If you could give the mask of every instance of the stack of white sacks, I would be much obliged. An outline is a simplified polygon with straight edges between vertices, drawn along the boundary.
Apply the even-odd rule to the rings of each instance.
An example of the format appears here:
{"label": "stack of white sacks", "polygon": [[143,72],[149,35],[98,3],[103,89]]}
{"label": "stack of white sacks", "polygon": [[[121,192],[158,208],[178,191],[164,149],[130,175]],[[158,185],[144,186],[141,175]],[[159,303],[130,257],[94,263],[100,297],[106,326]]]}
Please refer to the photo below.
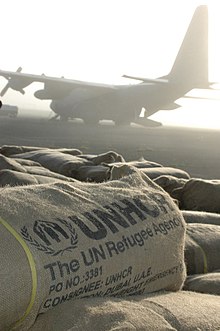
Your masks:
{"label": "stack of white sacks", "polygon": [[98,155],[86,155],[75,149],[55,149],[21,146],[3,146],[0,150],[0,184],[1,188],[0,211],[0,251],[1,257],[0,286],[1,290],[0,309],[0,330],[62,331],[73,330],[82,331],[169,330],[220,330],[220,259],[219,255],[220,243],[220,220],[218,200],[219,182],[191,178],[188,173],[180,169],[168,167],[147,160],[126,162],[122,156],[112,151]]}

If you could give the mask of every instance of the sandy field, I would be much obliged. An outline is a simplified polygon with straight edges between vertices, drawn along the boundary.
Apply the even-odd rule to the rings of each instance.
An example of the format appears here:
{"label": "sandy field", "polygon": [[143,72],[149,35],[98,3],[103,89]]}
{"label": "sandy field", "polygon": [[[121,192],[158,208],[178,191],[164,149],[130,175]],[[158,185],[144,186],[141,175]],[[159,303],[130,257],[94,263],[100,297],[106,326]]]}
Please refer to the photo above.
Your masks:
{"label": "sandy field", "polygon": [[0,118],[0,145],[8,144],[15,145],[42,146],[55,148],[57,147],[78,148],[84,153],[98,154],[106,151],[113,150],[123,155],[126,161],[135,160],[143,157],[147,160],[158,162],[165,166],[178,167],[188,172],[193,177],[212,179],[220,178],[220,155],[219,151],[220,141],[220,132],[216,130],[193,129],[176,127],[167,127],[163,126],[154,128],[149,128],[137,126],[123,127],[116,127],[110,123],[103,123],[93,127],[89,127],[79,122],[73,122],[63,123],[59,121],[48,121],[44,119],[6,118]]}

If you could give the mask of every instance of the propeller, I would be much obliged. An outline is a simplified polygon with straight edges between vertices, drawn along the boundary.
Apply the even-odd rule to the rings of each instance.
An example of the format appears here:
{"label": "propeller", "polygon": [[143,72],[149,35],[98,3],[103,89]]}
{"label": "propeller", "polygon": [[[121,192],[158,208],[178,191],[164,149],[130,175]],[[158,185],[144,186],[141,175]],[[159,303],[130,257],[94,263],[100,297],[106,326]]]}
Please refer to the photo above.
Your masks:
{"label": "propeller", "polygon": [[8,82],[2,90],[0,94],[0,96],[4,96],[7,91],[10,87],[10,83]]}
{"label": "propeller", "polygon": [[[9,81],[11,81],[11,77],[6,78],[8,79],[8,82],[7,83],[2,90],[0,94],[0,96],[4,96],[5,94],[11,86],[11,82]],[[16,71],[17,73],[18,71],[18,73],[22,71],[22,67],[19,67]]]}

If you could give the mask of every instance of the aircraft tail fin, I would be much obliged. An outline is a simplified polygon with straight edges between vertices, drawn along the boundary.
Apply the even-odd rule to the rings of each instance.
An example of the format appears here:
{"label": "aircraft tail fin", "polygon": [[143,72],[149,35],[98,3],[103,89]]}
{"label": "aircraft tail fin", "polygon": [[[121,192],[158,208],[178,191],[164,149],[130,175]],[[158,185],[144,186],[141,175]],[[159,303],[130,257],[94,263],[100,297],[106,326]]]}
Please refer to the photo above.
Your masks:
{"label": "aircraft tail fin", "polygon": [[166,77],[170,82],[182,84],[186,85],[190,88],[209,88],[208,75],[208,7],[205,5],[201,5],[196,9],[189,26],[170,73]]}

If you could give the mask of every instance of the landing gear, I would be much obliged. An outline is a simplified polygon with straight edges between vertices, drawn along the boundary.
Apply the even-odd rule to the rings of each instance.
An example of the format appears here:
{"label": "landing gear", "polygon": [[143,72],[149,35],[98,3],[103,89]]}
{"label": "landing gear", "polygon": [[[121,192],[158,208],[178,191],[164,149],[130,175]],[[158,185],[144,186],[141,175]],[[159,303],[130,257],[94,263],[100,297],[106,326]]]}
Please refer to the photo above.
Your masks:
{"label": "landing gear", "polygon": [[63,122],[67,122],[69,118],[67,115],[60,115],[60,120]]}
{"label": "landing gear", "polygon": [[52,121],[56,120],[59,116],[60,118],[60,116],[61,115],[57,114],[50,118],[51,122]]}
{"label": "landing gear", "polygon": [[95,119],[90,119],[92,118],[88,119],[90,118],[85,118],[84,120],[83,118],[84,124],[89,125],[97,125],[99,122],[99,120]]}
{"label": "landing gear", "polygon": [[96,125],[98,124],[100,119],[95,113],[91,113],[91,114],[88,115],[88,113],[85,117],[85,114],[83,118],[82,116],[82,118],[84,122],[84,124],[89,125]]}
{"label": "landing gear", "polygon": [[129,120],[125,118],[119,118],[114,120],[116,126],[129,126],[130,124],[130,120]]}
{"label": "landing gear", "polygon": [[69,118],[69,117],[70,116],[57,114],[55,115],[51,118],[49,119],[52,121],[59,120],[63,122],[67,122]]}

